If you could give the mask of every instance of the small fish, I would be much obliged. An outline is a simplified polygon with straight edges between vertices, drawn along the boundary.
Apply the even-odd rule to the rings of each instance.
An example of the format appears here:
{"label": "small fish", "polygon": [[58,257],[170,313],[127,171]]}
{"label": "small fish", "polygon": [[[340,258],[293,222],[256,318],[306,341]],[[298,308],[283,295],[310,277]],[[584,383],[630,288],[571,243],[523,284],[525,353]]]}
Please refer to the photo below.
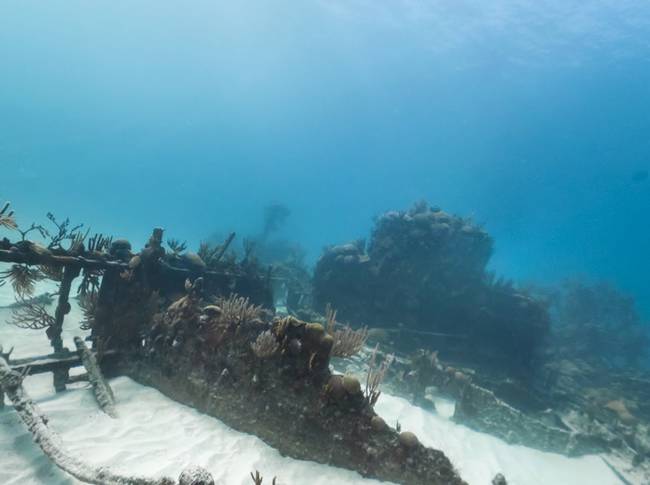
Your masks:
{"label": "small fish", "polygon": [[639,170],[634,173],[632,177],[632,181],[636,183],[639,183],[644,182],[649,178],[649,174],[648,170]]}

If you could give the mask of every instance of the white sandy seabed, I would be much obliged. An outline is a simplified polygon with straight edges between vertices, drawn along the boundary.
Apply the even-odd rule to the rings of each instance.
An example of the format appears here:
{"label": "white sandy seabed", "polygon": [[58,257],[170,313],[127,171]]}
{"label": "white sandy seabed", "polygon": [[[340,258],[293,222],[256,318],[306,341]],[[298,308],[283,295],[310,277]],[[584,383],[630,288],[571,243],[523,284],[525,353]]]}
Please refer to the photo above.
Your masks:
{"label": "white sandy seabed", "polygon": [[[367,485],[380,483],[344,469],[284,457],[257,437],[236,431],[217,420],[167,398],[154,389],[143,386],[126,377],[112,379],[111,384],[116,396],[120,417],[113,420],[99,411],[87,386],[79,383],[60,395],[53,392],[51,374],[27,377],[25,387],[46,415],[68,449],[91,464],[107,466],[124,473],[134,475],[177,477],[190,464],[201,465],[210,471],[218,483],[225,485],[248,485],[252,483],[249,472],[258,469],[269,481],[275,475],[281,485]],[[489,485],[496,472],[504,473],[510,485],[617,485],[621,483],[597,455],[572,458],[508,444],[494,437],[471,430],[450,420],[454,404],[440,405],[439,415],[426,411],[398,397],[383,394],[375,409],[389,423],[400,422],[403,430],[414,431],[424,444],[444,451],[470,485]],[[81,483],[58,470],[41,452],[7,401],[4,411],[0,411],[0,485],[68,485]],[[0,309],[0,342],[6,349],[15,345],[14,358],[50,353],[49,344],[43,331],[21,330],[5,323],[10,316],[10,310]],[[72,336],[82,334],[73,323],[80,318],[76,307],[66,320],[65,344],[73,349]],[[7,286],[0,289],[0,305],[12,302]]]}

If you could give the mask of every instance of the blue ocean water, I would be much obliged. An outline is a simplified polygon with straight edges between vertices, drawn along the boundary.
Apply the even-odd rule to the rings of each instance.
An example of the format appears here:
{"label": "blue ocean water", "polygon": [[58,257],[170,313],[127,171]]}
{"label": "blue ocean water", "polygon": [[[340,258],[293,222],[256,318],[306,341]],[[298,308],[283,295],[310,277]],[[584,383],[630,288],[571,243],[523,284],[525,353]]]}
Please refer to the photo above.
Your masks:
{"label": "blue ocean water", "polygon": [[474,216],[496,239],[496,252],[491,264],[498,272],[520,280],[553,281],[577,274],[607,279],[635,297],[644,314],[649,315],[650,182],[642,175],[650,166],[650,4],[640,0],[517,0],[285,1],[62,1],[4,0],[0,5],[0,199],[12,200],[20,224],[43,219],[47,210],[91,225],[96,230],[130,238],[139,247],[155,225],[165,227],[168,235],[188,240],[193,246],[216,232],[259,233],[265,206],[278,201],[292,210],[280,236],[301,242],[313,262],[323,246],[368,235],[373,217],[386,210],[405,208],[422,197],[452,213]]}

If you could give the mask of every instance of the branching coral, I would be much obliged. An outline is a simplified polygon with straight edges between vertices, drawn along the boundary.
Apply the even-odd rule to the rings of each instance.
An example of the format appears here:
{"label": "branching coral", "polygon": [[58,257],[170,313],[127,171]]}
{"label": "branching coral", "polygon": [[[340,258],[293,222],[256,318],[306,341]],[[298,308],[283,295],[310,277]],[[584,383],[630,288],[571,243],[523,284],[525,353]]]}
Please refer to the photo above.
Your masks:
{"label": "branching coral", "polygon": [[30,268],[29,266],[20,264],[14,264],[7,270],[0,272],[0,282],[10,281],[16,294],[21,298],[32,295],[33,294],[36,282],[43,279],[43,274],[38,269]]}
{"label": "branching coral", "polygon": [[87,236],[88,232],[84,233],[80,232],[84,225],[80,224],[70,227],[70,219],[67,218],[61,222],[58,222],[55,216],[49,211],[46,216],[56,227],[56,232],[52,233],[45,231],[50,238],[49,248],[60,248],[64,240],[71,240],[71,249],[79,246]]}
{"label": "branching coral", "polygon": [[90,252],[106,252],[110,247],[113,239],[112,236],[105,236],[97,232],[95,235],[88,239],[87,246],[87,250]]}
{"label": "branching coral", "polygon": [[24,299],[23,297],[19,297],[19,305],[14,308],[12,318],[7,322],[20,328],[38,330],[52,326],[55,322],[55,318],[47,312],[45,308],[34,300]]}
{"label": "branching coral", "polygon": [[328,304],[326,307],[326,327],[327,331],[333,338],[333,345],[331,353],[332,356],[346,358],[357,354],[363,347],[368,337],[368,328],[365,326],[357,330],[352,329],[351,327],[346,325],[342,329],[336,330],[336,318],[337,312]]}
{"label": "branching coral", "polygon": [[371,406],[375,405],[381,393],[379,388],[394,358],[393,354],[388,355],[380,364],[377,361],[378,346],[376,346],[372,353],[368,364],[368,368],[364,393],[364,397]]}
{"label": "branching coral", "polygon": [[329,334],[333,335],[334,331],[335,331],[337,311],[328,303],[326,306],[325,311],[326,326],[326,330]]}
{"label": "branching coral", "polygon": [[171,238],[167,240],[167,244],[174,254],[178,255],[184,252],[187,248],[187,244],[186,241],[182,242],[177,239]]}
{"label": "branching coral", "polygon": [[334,331],[332,335],[334,341],[331,353],[332,356],[346,358],[357,354],[363,347],[368,337],[368,328],[364,326],[356,331],[347,325],[343,329]]}
{"label": "branching coral", "polygon": [[28,234],[34,231],[38,231],[42,238],[49,238],[49,233],[42,225],[38,224],[32,223],[28,228],[24,230],[18,227],[17,230],[21,235],[21,240],[24,241],[26,240]]}
{"label": "branching coral", "polygon": [[207,336],[206,341],[209,347],[213,348],[220,345],[229,334],[236,334],[242,325],[253,323],[261,323],[262,307],[251,304],[247,298],[239,297],[234,294],[227,298],[221,297],[216,299],[215,303],[204,307],[201,312],[201,319],[202,323],[207,330]]}
{"label": "branching coral", "polygon": [[8,229],[13,230],[17,229],[17,225],[15,221],[14,215],[14,211],[10,209],[10,202],[6,202],[0,211],[0,226]]}
{"label": "branching coral", "polygon": [[78,303],[83,313],[83,317],[80,323],[80,328],[83,330],[88,330],[92,328],[94,324],[97,305],[98,297],[98,293],[94,291],[84,292],[79,294]]}
{"label": "branching coral", "polygon": [[232,294],[227,298],[219,297],[215,303],[221,308],[221,319],[229,322],[237,326],[248,323],[253,323],[260,320],[262,312],[262,307],[250,303],[249,299]]}
{"label": "branching coral", "polygon": [[259,334],[254,343],[251,344],[251,347],[255,355],[259,358],[267,358],[273,356],[277,351],[279,347],[279,344],[274,334],[269,330],[268,330]]}
{"label": "branching coral", "polygon": [[[251,471],[250,475],[254,484],[257,485],[262,485],[263,481],[263,477],[260,473],[260,472],[256,470],[254,475]],[[272,485],[276,485],[276,478],[275,476],[272,480]]]}

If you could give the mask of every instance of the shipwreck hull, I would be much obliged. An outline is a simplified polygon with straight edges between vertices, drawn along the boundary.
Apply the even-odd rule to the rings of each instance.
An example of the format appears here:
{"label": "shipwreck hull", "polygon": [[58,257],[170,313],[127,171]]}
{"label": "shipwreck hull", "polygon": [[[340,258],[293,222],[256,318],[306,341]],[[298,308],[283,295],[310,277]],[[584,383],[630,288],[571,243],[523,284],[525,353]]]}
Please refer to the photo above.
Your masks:
{"label": "shipwreck hull", "polygon": [[284,455],[294,458],[313,461],[356,471],[363,476],[404,484],[423,485],[440,484],[459,485],[464,484],[443,452],[425,447],[418,443],[406,443],[393,428],[373,426],[372,416],[328,403],[321,389],[306,382],[293,382],[281,376],[275,368],[252,375],[234,375],[230,372],[215,373],[212,369],[198,367],[191,360],[170,355],[166,357],[146,358],[135,356],[121,360],[110,372],[116,374],[125,375],[144,385],[155,388],[170,398],[219,419],[233,428],[257,436]]}
{"label": "shipwreck hull", "polygon": [[[465,484],[443,452],[423,446],[413,433],[392,429],[373,411],[383,374],[370,378],[364,390],[357,378],[332,375],[329,364],[335,343],[336,328],[291,317],[276,317],[269,304],[271,274],[248,261],[222,265],[219,259],[228,243],[219,252],[204,250],[210,265],[196,255],[167,255],[162,246],[162,229],[155,229],[146,248],[134,255],[128,241],[120,240],[93,246],[88,253],[82,246],[75,255],[38,249],[29,242],[0,244],[0,260],[37,265],[55,264],[63,267],[63,279],[55,319],[47,332],[55,351],[60,351],[62,320],[71,307],[68,301],[72,280],[83,272],[82,286],[87,289],[85,314],[96,354],[120,356],[114,359],[97,360],[80,338],[77,343],[81,357],[94,371],[99,403],[108,414],[115,415],[108,386],[99,376],[98,364],[106,376],[126,375],[143,384],[156,388],[171,398],[217,418],[237,430],[256,435],[286,456],[328,464],[356,471],[362,475],[396,483],[419,485],[460,485]],[[68,379],[66,366],[55,380],[62,391]]]}

